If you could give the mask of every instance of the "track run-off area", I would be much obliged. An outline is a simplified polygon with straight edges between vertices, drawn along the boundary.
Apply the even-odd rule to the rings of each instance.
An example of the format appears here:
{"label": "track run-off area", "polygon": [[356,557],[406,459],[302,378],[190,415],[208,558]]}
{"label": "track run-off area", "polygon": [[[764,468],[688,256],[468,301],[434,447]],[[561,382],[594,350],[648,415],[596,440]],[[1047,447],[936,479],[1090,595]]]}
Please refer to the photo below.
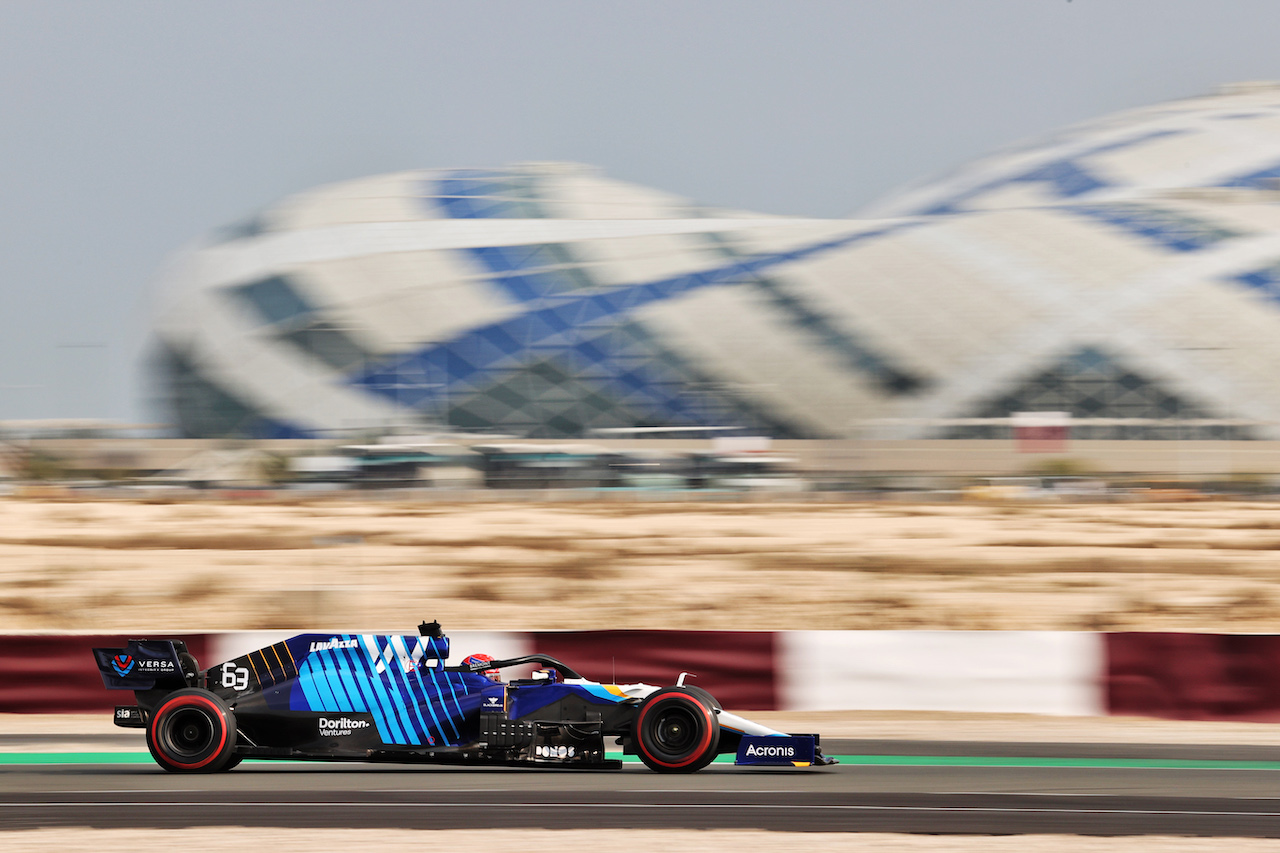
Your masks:
{"label": "track run-off area", "polygon": [[163,828],[210,826],[445,829],[553,827],[567,829],[760,829],[799,832],[1236,836],[1280,839],[1280,747],[1108,744],[1066,744],[832,740],[824,746],[842,762],[826,768],[742,768],[720,762],[692,776],[653,774],[637,762],[614,772],[250,761],[226,773],[183,775],[162,772],[145,752],[119,748],[116,735],[102,741],[102,750],[31,751],[19,736],[0,736],[0,830],[58,827]]}

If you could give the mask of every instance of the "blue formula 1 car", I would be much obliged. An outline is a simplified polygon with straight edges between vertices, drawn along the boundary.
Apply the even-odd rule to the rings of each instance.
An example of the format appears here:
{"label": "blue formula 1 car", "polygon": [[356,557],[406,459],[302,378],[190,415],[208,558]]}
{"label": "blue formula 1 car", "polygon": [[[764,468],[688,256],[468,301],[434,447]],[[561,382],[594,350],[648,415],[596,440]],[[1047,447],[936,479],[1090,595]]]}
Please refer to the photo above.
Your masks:
{"label": "blue formula 1 car", "polygon": [[[635,754],[657,772],[694,772],[721,754],[736,754],[736,764],[810,766],[836,763],[822,754],[818,735],[787,735],[725,712],[709,692],[693,686],[612,685],[589,681],[557,659],[537,654],[502,660],[479,660],[448,666],[449,641],[436,622],[422,623],[418,635],[303,634],[202,671],[181,640],[131,640],[125,648],[93,649],[106,688],[134,691],[137,705],[116,706],[115,723],[123,727],[145,728],[149,750],[161,768],[177,772],[208,772],[231,769],[243,759],[326,760],[612,769],[623,763],[606,757],[605,738],[615,738],[625,754]],[[531,677],[500,681],[501,669],[533,666]]]}

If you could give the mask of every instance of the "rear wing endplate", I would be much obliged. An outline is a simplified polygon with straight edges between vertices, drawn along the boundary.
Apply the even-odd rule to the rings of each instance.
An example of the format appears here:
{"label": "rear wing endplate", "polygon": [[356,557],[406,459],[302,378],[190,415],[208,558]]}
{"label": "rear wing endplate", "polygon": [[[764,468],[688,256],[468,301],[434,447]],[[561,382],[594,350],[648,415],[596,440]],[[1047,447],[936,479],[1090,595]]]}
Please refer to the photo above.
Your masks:
{"label": "rear wing endplate", "polygon": [[163,682],[174,681],[180,684],[185,684],[179,653],[186,650],[185,643],[172,640],[130,640],[125,648],[93,648],[93,654],[105,687],[109,689],[148,690]]}

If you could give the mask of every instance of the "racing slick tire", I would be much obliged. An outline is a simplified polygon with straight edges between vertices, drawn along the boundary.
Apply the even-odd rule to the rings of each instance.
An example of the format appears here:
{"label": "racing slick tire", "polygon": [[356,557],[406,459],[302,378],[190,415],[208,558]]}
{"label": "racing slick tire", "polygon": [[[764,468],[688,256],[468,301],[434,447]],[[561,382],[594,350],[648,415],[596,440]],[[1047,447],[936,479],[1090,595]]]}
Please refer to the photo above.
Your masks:
{"label": "racing slick tire", "polygon": [[637,712],[634,729],[637,753],[646,766],[657,772],[678,773],[695,772],[710,763],[716,757],[720,733],[720,726],[713,705],[696,692],[687,688],[668,687],[651,694]]}
{"label": "racing slick tire", "polygon": [[718,712],[724,709],[716,698],[708,690],[691,685],[684,685],[683,689],[704,699],[713,712]]}
{"label": "racing slick tire", "polygon": [[236,740],[236,725],[234,713],[221,698],[204,689],[189,688],[174,692],[165,697],[152,714],[146,732],[147,745],[155,761],[165,770],[173,772],[213,772],[227,768],[231,763]]}

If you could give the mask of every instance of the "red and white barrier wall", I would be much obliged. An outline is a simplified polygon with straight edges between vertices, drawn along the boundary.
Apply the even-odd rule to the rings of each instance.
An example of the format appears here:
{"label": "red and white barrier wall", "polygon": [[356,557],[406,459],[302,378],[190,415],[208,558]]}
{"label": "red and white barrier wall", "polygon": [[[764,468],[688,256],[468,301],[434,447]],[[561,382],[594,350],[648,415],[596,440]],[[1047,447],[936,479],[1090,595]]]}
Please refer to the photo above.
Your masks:
{"label": "red and white barrier wall", "polygon": [[[0,713],[61,713],[111,710],[123,694],[105,689],[90,650],[94,647],[123,647],[129,638],[122,635],[8,635],[0,636]],[[209,652],[209,635],[196,634],[184,636],[189,649],[201,662]]]}
{"label": "red and white barrier wall", "polygon": [[793,710],[865,709],[1092,715],[1106,713],[1098,687],[1106,666],[1102,635],[1075,632],[801,631],[780,633],[777,677],[784,708]]}
{"label": "red and white barrier wall", "polygon": [[[1152,633],[872,631],[669,631],[621,630],[572,632],[450,632],[454,660],[480,651],[501,659],[539,651],[557,657],[590,678],[604,682],[670,684],[687,671],[728,708],[738,710],[914,710],[1072,715],[1135,715],[1187,719],[1280,721],[1280,635],[1231,635]],[[103,688],[89,650],[95,646],[124,646],[124,635],[0,635],[0,713],[48,713],[110,710],[120,696]],[[296,632],[226,632],[180,636],[205,667],[286,638]]]}

